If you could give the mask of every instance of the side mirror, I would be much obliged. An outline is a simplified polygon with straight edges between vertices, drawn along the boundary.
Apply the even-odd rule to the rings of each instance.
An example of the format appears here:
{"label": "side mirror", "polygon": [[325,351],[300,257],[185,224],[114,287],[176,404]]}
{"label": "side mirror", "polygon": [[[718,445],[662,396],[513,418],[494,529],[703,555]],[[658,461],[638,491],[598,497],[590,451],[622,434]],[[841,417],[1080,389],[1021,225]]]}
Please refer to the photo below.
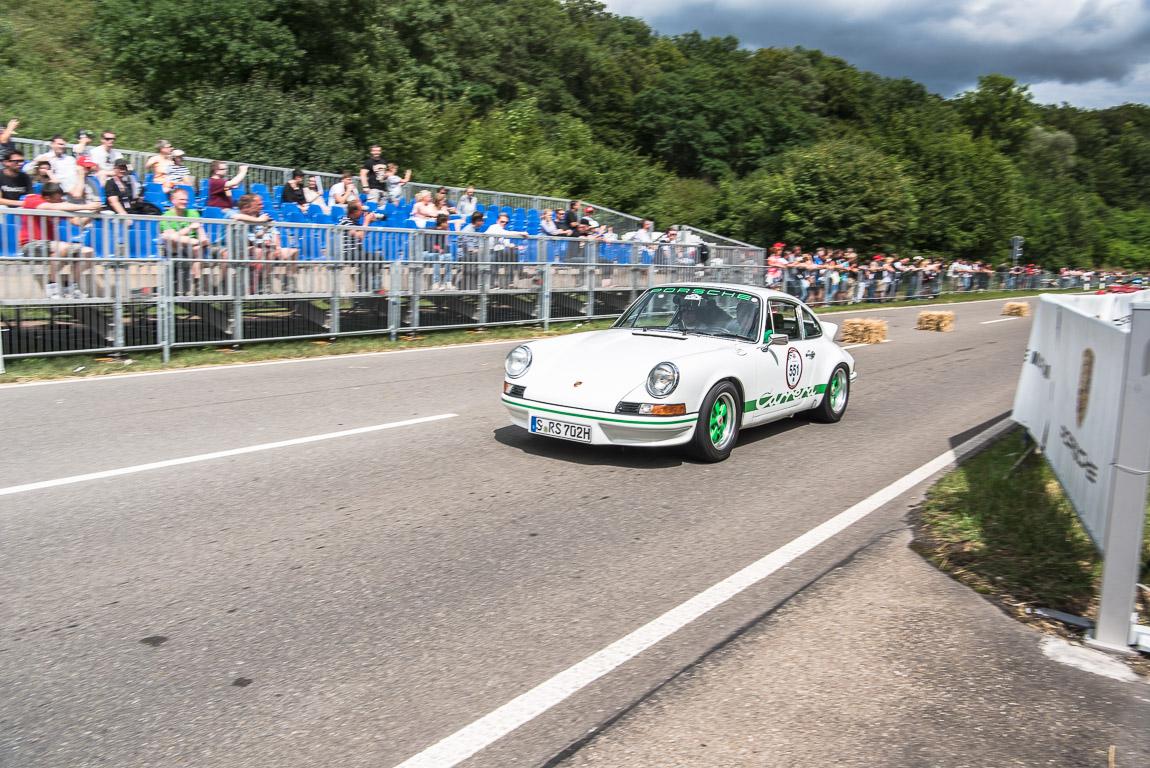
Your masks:
{"label": "side mirror", "polygon": [[787,334],[779,333],[773,333],[766,342],[770,345],[780,345],[785,346],[789,344],[789,337]]}

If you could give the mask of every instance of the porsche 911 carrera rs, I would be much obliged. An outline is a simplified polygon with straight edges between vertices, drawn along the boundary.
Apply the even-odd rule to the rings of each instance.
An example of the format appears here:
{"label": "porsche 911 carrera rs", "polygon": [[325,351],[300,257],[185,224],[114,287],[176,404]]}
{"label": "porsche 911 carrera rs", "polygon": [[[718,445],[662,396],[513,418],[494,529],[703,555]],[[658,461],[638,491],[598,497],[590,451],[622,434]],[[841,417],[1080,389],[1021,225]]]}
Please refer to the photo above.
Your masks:
{"label": "porsche 911 carrera rs", "polygon": [[837,326],[820,321],[809,308],[788,294],[752,286],[705,283],[675,283],[653,287],[640,296],[609,329],[529,342],[514,348],[506,357],[502,400],[513,424],[539,436],[598,445],[661,446],[685,445],[702,461],[721,461],[729,455],[741,430],[807,411],[817,421],[838,422],[845,413],[856,372],[853,357],[833,341]]}

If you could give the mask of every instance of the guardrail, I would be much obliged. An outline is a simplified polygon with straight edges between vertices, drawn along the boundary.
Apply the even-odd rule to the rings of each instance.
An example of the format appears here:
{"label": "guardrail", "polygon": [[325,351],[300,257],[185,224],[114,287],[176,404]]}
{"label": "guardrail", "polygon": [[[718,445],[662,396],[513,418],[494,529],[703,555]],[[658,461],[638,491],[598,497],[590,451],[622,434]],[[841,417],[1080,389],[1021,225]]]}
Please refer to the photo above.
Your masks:
{"label": "guardrail", "polygon": [[[0,208],[0,325],[4,330],[0,359],[65,354],[160,349],[166,357],[176,347],[373,334],[400,334],[436,329],[459,329],[618,316],[645,288],[670,281],[699,280],[766,286],[787,292],[813,305],[841,306],[971,291],[1088,288],[1092,285],[1044,272],[1018,276],[987,272],[949,276],[940,272],[906,273],[892,281],[872,280],[849,270],[832,270],[813,278],[807,269],[765,267],[763,249],[712,245],[703,264],[703,249],[688,244],[642,243],[378,227],[352,227],[286,222],[259,225],[222,219],[80,214]],[[40,238],[24,244],[21,230]]]}
{"label": "guardrail", "polygon": [[350,227],[284,222],[259,225],[219,219],[75,214],[9,208],[0,212],[0,324],[5,328],[3,356],[9,359],[63,354],[161,349],[166,357],[176,347],[386,333],[392,337],[422,330],[521,324],[549,325],[552,321],[617,316],[648,286],[675,280],[696,279],[761,284],[765,277],[762,249],[711,246],[707,264],[696,263],[701,251],[695,246],[376,227]]}

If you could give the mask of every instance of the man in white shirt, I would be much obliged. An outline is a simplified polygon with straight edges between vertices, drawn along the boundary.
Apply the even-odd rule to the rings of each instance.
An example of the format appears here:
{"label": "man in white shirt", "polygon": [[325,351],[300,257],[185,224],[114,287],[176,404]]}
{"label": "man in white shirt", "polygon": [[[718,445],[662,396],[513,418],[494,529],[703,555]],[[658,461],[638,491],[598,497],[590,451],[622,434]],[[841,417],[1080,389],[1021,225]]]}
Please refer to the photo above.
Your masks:
{"label": "man in white shirt", "polygon": [[116,135],[111,131],[105,131],[101,133],[100,145],[92,149],[89,154],[90,158],[97,164],[97,175],[103,184],[113,173],[116,162],[124,157],[115,147]]}
{"label": "man in white shirt", "polygon": [[[526,245],[517,245],[511,241],[510,237],[525,238],[527,233],[507,231],[506,227],[510,220],[507,214],[503,213],[498,216],[497,222],[486,229],[486,234],[504,235],[490,241],[490,249],[492,261],[506,263],[506,274],[498,287],[507,289],[512,288],[519,275],[519,269],[518,264],[520,252],[526,249]],[[497,267],[495,275],[500,274]]]}
{"label": "man in white shirt", "polygon": [[351,200],[359,201],[359,191],[356,186],[354,180],[354,175],[350,172],[343,172],[340,181],[336,183],[330,188],[329,192],[332,203],[342,206],[348,206]]}
{"label": "man in white shirt", "polygon": [[78,174],[75,158],[65,154],[67,144],[63,136],[57,135],[50,141],[50,151],[42,154],[34,159],[33,164],[45,160],[49,162],[57,182],[63,189],[68,190],[75,186]]}

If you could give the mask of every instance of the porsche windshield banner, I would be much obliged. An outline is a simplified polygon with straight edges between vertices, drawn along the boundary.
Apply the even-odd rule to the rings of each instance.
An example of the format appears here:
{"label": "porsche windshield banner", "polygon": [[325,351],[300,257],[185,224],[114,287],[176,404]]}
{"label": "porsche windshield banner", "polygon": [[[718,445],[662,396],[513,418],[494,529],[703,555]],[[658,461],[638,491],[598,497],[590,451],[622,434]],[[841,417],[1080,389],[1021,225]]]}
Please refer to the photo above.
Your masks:
{"label": "porsche windshield banner", "polygon": [[1013,419],[1024,426],[1037,442],[1098,550],[1103,551],[1117,445],[1116,443],[1133,303],[1150,301],[1150,291],[1096,296],[1040,295],[1013,408]]}

